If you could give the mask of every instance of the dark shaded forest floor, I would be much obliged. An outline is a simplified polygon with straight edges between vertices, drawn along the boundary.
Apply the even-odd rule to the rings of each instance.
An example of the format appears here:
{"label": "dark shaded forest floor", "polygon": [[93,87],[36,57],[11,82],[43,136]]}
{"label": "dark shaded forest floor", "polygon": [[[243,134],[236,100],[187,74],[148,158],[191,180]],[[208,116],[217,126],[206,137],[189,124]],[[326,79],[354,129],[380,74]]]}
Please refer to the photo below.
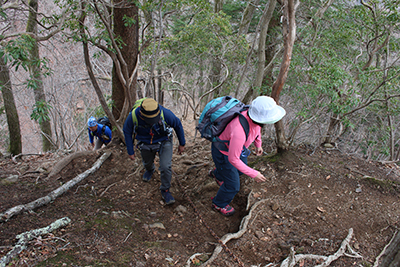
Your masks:
{"label": "dark shaded forest floor", "polygon": [[[45,227],[58,219],[67,216],[72,220],[66,227],[32,240],[18,257],[13,259],[9,266],[190,266],[197,266],[206,261],[213,253],[218,243],[211,230],[220,238],[229,233],[238,233],[242,219],[249,214],[243,236],[228,242],[227,247],[246,266],[278,266],[288,255],[291,247],[299,254],[334,255],[351,229],[355,230],[349,244],[362,258],[342,256],[329,266],[372,266],[376,258],[400,226],[400,205],[399,198],[400,168],[394,164],[383,164],[367,161],[342,154],[337,150],[315,149],[299,147],[278,156],[268,153],[261,157],[249,156],[249,164],[265,174],[268,181],[260,184],[245,176],[241,177],[241,190],[231,204],[237,211],[234,216],[226,218],[211,210],[211,197],[215,196],[219,186],[206,174],[213,167],[209,142],[197,138],[194,143],[189,134],[185,154],[173,156],[173,179],[171,191],[176,200],[176,204],[165,206],[159,191],[160,180],[158,172],[148,184],[142,181],[143,170],[139,158],[133,163],[127,156],[125,148],[117,142],[104,149],[74,159],[54,177],[48,179],[48,171],[65,156],[50,154],[42,156],[26,156],[17,159],[17,163],[9,159],[0,159],[0,214],[13,206],[27,203],[45,195],[90,168],[104,152],[111,151],[111,155],[98,170],[51,203],[35,210],[17,215],[0,224],[0,257],[5,256],[17,242],[16,235],[29,230]],[[233,256],[223,250],[208,266],[239,266]],[[322,261],[307,260],[299,262],[296,266],[314,266]],[[16,182],[3,182],[12,175],[19,176]],[[248,212],[256,202],[257,207]]]}

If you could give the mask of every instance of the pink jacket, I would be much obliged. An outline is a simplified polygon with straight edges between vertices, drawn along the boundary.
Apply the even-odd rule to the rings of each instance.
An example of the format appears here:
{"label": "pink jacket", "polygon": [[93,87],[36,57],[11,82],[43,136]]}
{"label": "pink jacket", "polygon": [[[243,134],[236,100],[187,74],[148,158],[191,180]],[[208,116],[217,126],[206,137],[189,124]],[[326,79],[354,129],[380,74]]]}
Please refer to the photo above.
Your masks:
{"label": "pink jacket", "polygon": [[239,159],[243,148],[243,144],[247,149],[254,141],[255,147],[261,147],[262,143],[261,138],[261,127],[253,122],[248,116],[247,111],[243,111],[242,113],[249,123],[249,134],[246,142],[246,136],[244,130],[239,121],[239,117],[234,118],[226,127],[224,131],[220,134],[219,138],[222,140],[229,140],[228,151],[219,151],[228,157],[229,162],[241,172],[247,175],[252,178],[256,178],[258,171],[253,169],[249,167]]}

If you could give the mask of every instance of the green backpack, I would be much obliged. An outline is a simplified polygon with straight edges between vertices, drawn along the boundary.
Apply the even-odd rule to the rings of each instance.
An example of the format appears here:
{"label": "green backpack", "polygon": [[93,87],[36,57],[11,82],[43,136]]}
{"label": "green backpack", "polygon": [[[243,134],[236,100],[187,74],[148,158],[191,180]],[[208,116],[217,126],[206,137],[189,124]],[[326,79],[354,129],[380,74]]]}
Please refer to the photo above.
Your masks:
{"label": "green backpack", "polygon": [[[138,99],[133,106],[131,111],[133,124],[134,124],[134,130],[135,132],[138,125],[138,121],[136,115],[135,110],[140,107],[142,103],[147,97],[143,97],[145,98]],[[162,109],[161,111],[161,118],[163,122],[164,126],[166,124],[164,120],[164,115]]]}

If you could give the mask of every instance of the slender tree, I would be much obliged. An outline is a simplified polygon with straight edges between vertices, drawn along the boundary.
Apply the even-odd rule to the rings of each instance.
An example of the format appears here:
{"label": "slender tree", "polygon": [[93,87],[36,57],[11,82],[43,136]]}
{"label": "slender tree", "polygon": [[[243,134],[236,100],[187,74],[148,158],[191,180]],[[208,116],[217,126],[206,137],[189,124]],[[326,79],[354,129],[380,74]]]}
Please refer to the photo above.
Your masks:
{"label": "slender tree", "polygon": [[[282,28],[283,28],[284,44],[284,52],[282,62],[280,68],[279,74],[277,78],[272,87],[271,97],[274,98],[277,103],[279,103],[279,98],[287,77],[291,60],[293,48],[295,40],[296,32],[296,25],[295,16],[296,10],[299,4],[299,0],[284,0],[283,3],[284,10]],[[288,149],[289,144],[285,135],[283,120],[278,121],[280,122],[275,123],[275,128],[277,140],[277,144],[278,152],[280,152]]]}
{"label": "slender tree", "polygon": [[[34,110],[39,114],[34,114],[33,118],[39,117],[38,122],[40,126],[42,138],[42,151],[49,151],[53,149],[52,134],[49,114],[49,106],[46,101],[45,92],[43,84],[43,80],[41,70],[41,62],[39,52],[38,42],[33,38],[30,51],[29,50],[31,64],[28,65],[31,78],[29,85],[33,89],[35,98],[35,106]],[[26,28],[26,31],[35,35],[37,35],[37,24],[38,0],[29,0],[28,4],[30,8],[29,9],[29,15]]]}
{"label": "slender tree", "polygon": [[20,154],[22,151],[22,145],[19,118],[13,95],[11,82],[9,72],[9,68],[5,62],[3,57],[1,57],[0,62],[0,86],[3,98],[4,105],[6,114],[9,133],[9,147],[8,149],[11,154],[16,155]]}
{"label": "slender tree", "polygon": [[[211,87],[211,88],[217,86],[220,80],[221,72],[222,67],[220,59],[218,57],[214,57],[212,60],[212,64],[211,71],[209,79],[210,79]],[[222,9],[223,4],[223,0],[217,0],[215,1],[214,2],[214,13],[218,14]],[[214,97],[218,97],[220,94],[219,90],[215,90],[214,93]]]}
{"label": "slender tree", "polygon": [[262,81],[264,80],[265,74],[264,70],[266,62],[266,47],[267,33],[269,28],[269,24],[273,16],[273,12],[275,8],[276,4],[276,0],[270,0],[266,6],[260,21],[259,26],[259,35],[258,42],[257,59],[256,74],[252,85],[249,89],[243,101],[247,103],[253,98],[260,94],[260,89],[262,85]]}

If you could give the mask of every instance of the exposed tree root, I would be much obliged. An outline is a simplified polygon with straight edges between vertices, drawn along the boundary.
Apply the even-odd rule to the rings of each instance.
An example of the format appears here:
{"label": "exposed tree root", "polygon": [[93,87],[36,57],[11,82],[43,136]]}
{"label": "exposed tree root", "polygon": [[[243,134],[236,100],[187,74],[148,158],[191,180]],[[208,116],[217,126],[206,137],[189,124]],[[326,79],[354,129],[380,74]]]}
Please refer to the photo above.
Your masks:
{"label": "exposed tree root", "polygon": [[190,267],[192,261],[198,256],[204,255],[201,253],[196,253],[194,254],[188,259],[186,263],[186,267]]}
{"label": "exposed tree root", "polygon": [[400,260],[400,232],[396,231],[389,243],[385,246],[381,253],[380,253],[376,259],[374,264],[373,267],[386,267],[399,266]]}
{"label": "exposed tree root", "polygon": [[49,203],[64,193],[87,177],[89,175],[99,169],[102,164],[111,154],[111,152],[106,152],[96,161],[93,167],[80,174],[60,187],[50,192],[47,196],[43,197],[24,205],[19,205],[9,209],[3,213],[0,213],[0,222],[6,221],[13,216],[21,213],[24,211],[32,210],[42,206]]}
{"label": "exposed tree root", "polygon": [[[350,245],[350,241],[352,237],[353,233],[353,229],[350,227],[348,236],[343,240],[341,246],[336,253],[330,256],[325,256],[309,254],[299,254],[295,255],[295,252],[293,248],[291,248],[291,252],[287,259],[286,259],[281,263],[280,267],[294,267],[299,261],[308,259],[311,260],[323,260],[324,262],[314,267],[325,267],[329,266],[332,262],[338,259],[339,257],[344,256],[355,258],[362,258],[362,256],[353,250]],[[234,233],[229,233],[225,235],[221,238],[222,243],[225,244],[229,241],[233,239],[237,239],[243,236],[246,231],[255,209],[260,205],[268,202],[271,199],[263,199],[253,204],[250,210],[248,215],[243,218],[238,232]],[[200,266],[204,267],[207,266],[211,266],[211,264],[218,256],[221,252],[223,248],[219,243],[213,253],[211,257],[205,262]],[[190,259],[199,254],[195,254],[187,261],[187,266],[190,266]]]}
{"label": "exposed tree root", "polygon": [[42,235],[50,233],[55,230],[59,228],[63,227],[70,223],[71,220],[67,217],[66,217],[59,219],[48,226],[46,227],[25,232],[16,236],[16,240],[17,238],[19,240],[12,250],[8,252],[5,256],[0,259],[0,267],[4,267],[15,257],[22,251],[26,248],[26,243],[35,238]]}
{"label": "exposed tree root", "polygon": [[17,161],[17,159],[22,157],[25,156],[32,156],[32,155],[37,156],[41,156],[45,155],[40,153],[39,154],[35,153],[31,153],[25,154],[19,153],[21,154],[16,155],[12,157],[12,161],[15,163],[19,163]]}
{"label": "exposed tree root", "polygon": [[[357,253],[351,248],[349,244],[353,234],[353,229],[350,227],[348,236],[343,240],[341,246],[335,254],[328,256],[324,256],[309,254],[297,254],[296,256],[293,247],[291,249],[290,255],[281,263],[280,267],[292,267],[296,265],[299,261],[307,259],[314,260],[324,260],[323,263],[314,267],[325,267],[329,266],[332,262],[336,260],[342,256],[346,256],[356,258],[362,258],[362,256]],[[350,253],[346,253],[346,248]]]}
{"label": "exposed tree root", "polygon": [[53,177],[63,170],[62,169],[70,163],[73,159],[85,156],[92,154],[98,153],[98,151],[78,151],[80,152],[76,152],[64,158],[58,162],[57,163],[52,169],[50,173],[47,178],[48,179]]}
{"label": "exposed tree root", "polygon": [[[239,229],[239,231],[235,233],[229,233],[225,235],[221,238],[222,243],[225,244],[229,241],[233,239],[237,239],[241,237],[247,231],[247,227],[250,220],[252,216],[253,211],[260,205],[266,203],[267,201],[268,200],[264,199],[263,200],[256,202],[251,208],[248,215],[245,216],[242,220]],[[207,266],[209,265],[216,259],[223,248],[220,244],[218,244],[213,253],[211,257],[204,263],[200,266]]]}

